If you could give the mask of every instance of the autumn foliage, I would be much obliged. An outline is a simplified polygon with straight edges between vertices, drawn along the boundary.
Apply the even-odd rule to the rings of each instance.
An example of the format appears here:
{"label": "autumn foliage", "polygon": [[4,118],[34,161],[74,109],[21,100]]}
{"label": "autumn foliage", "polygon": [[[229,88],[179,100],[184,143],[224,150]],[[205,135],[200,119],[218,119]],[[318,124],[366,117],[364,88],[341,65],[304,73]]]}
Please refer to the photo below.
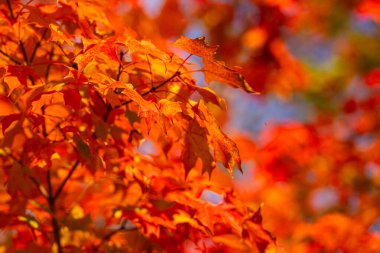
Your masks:
{"label": "autumn foliage", "polygon": [[[199,0],[180,1],[94,0],[23,1],[0,0],[0,252],[274,252],[380,252],[379,157],[380,45],[375,37],[379,34],[380,6],[376,0],[343,1],[249,0],[229,1]],[[274,109],[280,114],[290,105],[294,107],[294,115],[283,121],[267,120],[259,126],[257,112],[267,115],[276,114],[262,106],[272,101],[281,104]],[[246,111],[243,103],[251,104]]]}

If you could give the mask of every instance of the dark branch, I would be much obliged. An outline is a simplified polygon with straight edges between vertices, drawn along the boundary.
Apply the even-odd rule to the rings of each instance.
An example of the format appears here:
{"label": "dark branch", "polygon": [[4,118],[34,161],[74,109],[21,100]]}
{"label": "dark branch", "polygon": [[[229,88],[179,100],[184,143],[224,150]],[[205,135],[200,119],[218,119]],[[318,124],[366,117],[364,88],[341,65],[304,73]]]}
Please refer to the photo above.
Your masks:
{"label": "dark branch", "polygon": [[55,44],[56,44],[63,54],[69,61],[69,65],[73,67],[74,67],[74,63],[73,63],[71,58],[69,56],[64,50],[60,44],[56,42]]}
{"label": "dark branch", "polygon": [[34,177],[30,173],[30,169],[26,166],[24,164],[21,160],[16,158],[13,154],[9,153],[9,157],[11,158],[20,165],[23,171],[33,183],[40,192],[42,196],[43,195],[46,199],[48,197],[45,189],[39,181]]}
{"label": "dark branch", "polygon": [[[179,76],[181,73],[178,71],[177,71],[170,77],[158,85],[156,86],[154,86],[147,91],[141,94],[141,96],[145,96],[151,93],[156,91],[156,90],[160,88],[166,84],[170,82],[175,78]],[[130,103],[134,101],[132,100],[126,100],[128,101],[124,101],[121,105],[115,106],[114,110],[115,109],[117,109]]]}
{"label": "dark branch", "polygon": [[11,4],[9,0],[5,1],[7,2],[7,5],[10,12],[11,17],[14,22],[15,18],[12,8]]}
{"label": "dark branch", "polygon": [[49,169],[47,172],[48,196],[48,199],[50,211],[51,218],[52,220],[52,224],[53,230],[54,240],[57,246],[58,252],[58,253],[62,253],[63,252],[61,242],[60,227],[57,219],[55,213],[55,200],[53,196],[53,191],[51,181],[51,173]]}
{"label": "dark branch", "polygon": [[52,192],[53,192],[52,188],[51,179],[51,174],[50,169],[48,169],[47,174],[47,181],[48,189],[49,201],[53,195]]}
{"label": "dark branch", "polygon": [[21,65],[21,62],[20,62],[16,59],[11,56],[2,50],[0,48],[0,53],[4,56],[11,60],[13,62],[18,65]]}
{"label": "dark branch", "polygon": [[119,57],[120,61],[119,68],[118,67],[118,72],[116,80],[119,81],[121,76],[122,70],[122,61],[124,54],[123,52],[120,52],[120,59]]}
{"label": "dark branch", "polygon": [[[45,77],[45,82],[48,83],[49,75],[52,64],[48,64],[46,68]],[[54,54],[54,44],[52,44],[51,49],[49,55],[49,62],[53,62],[52,61]]]}
{"label": "dark branch", "polygon": [[[60,227],[57,219],[55,218],[54,213],[54,208],[52,211],[52,223],[53,229],[54,239],[57,245],[58,253],[63,253],[63,251],[61,243]],[[52,209],[55,206],[51,206]]]}
{"label": "dark branch", "polygon": [[123,219],[119,227],[119,228],[116,229],[111,231],[104,236],[102,238],[99,244],[96,248],[96,251],[94,252],[98,252],[99,251],[101,246],[106,242],[113,236],[118,233],[122,231],[130,231],[137,230],[137,227],[127,228],[125,226],[127,222],[127,219]]}
{"label": "dark branch", "polygon": [[[42,125],[43,135],[45,139],[47,136],[46,123],[46,119]],[[41,108],[42,114],[45,118],[45,106],[44,104]]]}
{"label": "dark branch", "polygon": [[150,61],[149,60],[148,55],[146,55],[147,60],[149,68],[149,70],[151,78],[151,83],[153,83],[154,82],[153,77],[153,75]]}
{"label": "dark branch", "polygon": [[[21,50],[24,60],[27,66],[28,64],[29,66],[29,62],[26,51],[23,41],[20,38],[19,41],[19,46]],[[9,0],[6,0],[7,4],[11,17],[14,23],[16,20],[16,19],[13,12],[12,6]],[[35,82],[33,77],[32,76],[28,76],[33,86],[34,84],[35,86]]]}
{"label": "dark branch", "polygon": [[45,36],[48,30],[49,29],[45,28],[42,34],[40,39],[36,44],[31,55],[30,59],[30,63],[32,63],[36,54],[37,51],[41,44],[41,43]]}
{"label": "dark branch", "polygon": [[20,40],[19,43],[21,49],[26,65],[29,65],[29,61],[27,55],[25,47],[23,42]]}
{"label": "dark branch", "polygon": [[54,201],[58,198],[62,191],[65,185],[72,175],[79,164],[79,160],[77,160],[74,164],[65,178],[62,182],[55,194],[54,194],[52,198]]}

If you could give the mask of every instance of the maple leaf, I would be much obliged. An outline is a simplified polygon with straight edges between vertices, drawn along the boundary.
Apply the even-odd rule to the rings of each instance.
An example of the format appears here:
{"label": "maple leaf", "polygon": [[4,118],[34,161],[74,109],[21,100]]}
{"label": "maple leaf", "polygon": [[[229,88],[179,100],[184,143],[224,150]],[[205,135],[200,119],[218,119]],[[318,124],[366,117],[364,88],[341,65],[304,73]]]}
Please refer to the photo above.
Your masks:
{"label": "maple leaf", "polygon": [[196,163],[198,157],[202,160],[202,171],[210,174],[215,167],[213,159],[209,151],[209,146],[207,140],[207,130],[199,125],[194,119],[188,122],[186,130],[185,140],[184,144],[184,148],[181,156],[184,163],[185,171],[187,175],[191,169],[193,169]]}
{"label": "maple leaf", "polygon": [[1,110],[0,113],[0,117],[3,116],[7,116],[11,114],[15,113],[15,108],[12,102],[8,97],[1,95],[0,96],[0,106]]}
{"label": "maple leaf", "polygon": [[[0,15],[4,20],[0,27],[0,80],[4,85],[0,87],[0,190],[1,214],[7,218],[0,219],[1,227],[5,235],[0,251],[61,252],[66,250],[93,252],[129,251],[143,252],[156,248],[162,252],[188,252],[188,244],[194,244],[203,251],[232,248],[250,250],[269,242],[261,233],[262,224],[254,223],[254,229],[242,229],[247,219],[246,206],[233,201],[211,204],[204,197],[203,191],[210,190],[224,195],[231,184],[224,185],[214,182],[211,176],[218,160],[231,172],[236,167],[240,169],[240,158],[234,142],[225,135],[204,103],[213,104],[226,111],[226,102],[209,88],[198,87],[186,60],[171,52],[166,39],[150,32],[156,30],[166,31],[164,27],[173,17],[186,18],[177,0],[166,0],[162,12],[156,18],[145,15],[138,1],[128,1],[127,6],[114,0],[75,1],[63,0],[44,5],[39,1],[6,1],[0,2]],[[216,46],[208,46],[203,38],[193,40],[183,37],[175,43],[190,53],[202,57],[206,82],[217,82],[251,91],[237,68],[230,68],[215,59]],[[188,21],[182,20],[175,28],[161,34],[173,36],[187,27]],[[246,237],[243,231],[253,234]],[[137,32],[128,27],[136,27]]]}
{"label": "maple leaf", "polygon": [[152,113],[156,113],[159,111],[154,103],[147,100],[139,93],[135,90],[131,84],[127,84],[123,87],[126,88],[121,92],[125,95],[131,100],[126,102],[134,101],[139,107],[138,115],[142,117]]}
{"label": "maple leaf", "polygon": [[207,108],[201,100],[196,107],[197,112],[201,119],[205,121],[205,125],[207,130],[211,137],[211,141],[214,149],[214,156],[215,160],[219,160],[223,163],[224,167],[228,168],[231,175],[235,166],[242,172],[240,155],[236,143],[231,140],[227,135],[222,132],[214,116],[209,112]]}
{"label": "maple leaf", "polygon": [[28,66],[16,66],[8,65],[7,68],[7,72],[6,76],[13,76],[17,78],[22,85],[27,85],[27,81],[28,77],[33,77],[31,78],[37,79],[38,77],[37,73],[31,68]]}
{"label": "maple leaf", "polygon": [[59,30],[59,26],[58,26],[54,24],[50,24],[49,27],[51,32],[50,41],[57,42],[62,45],[62,44],[66,43],[70,46],[73,46],[72,38],[67,34]]}
{"label": "maple leaf", "polygon": [[225,100],[217,95],[214,91],[206,87],[202,87],[194,86],[193,88],[202,96],[205,101],[206,102],[210,102],[218,106],[223,110],[227,110],[227,106]]}
{"label": "maple leaf", "polygon": [[70,106],[74,109],[76,110],[80,109],[81,103],[81,96],[78,89],[67,89],[63,91],[63,92],[65,104]]}
{"label": "maple leaf", "polygon": [[117,57],[115,41],[114,39],[108,39],[108,40],[100,42],[96,44],[92,44],[88,46],[85,50],[81,52],[75,57],[74,62],[77,63],[78,67],[78,77],[83,70],[96,56],[103,55],[107,56],[110,59],[116,62],[120,62],[120,60],[118,56]]}
{"label": "maple leaf", "polygon": [[171,117],[178,113],[182,112],[182,110],[181,106],[179,102],[175,102],[165,99],[161,99],[158,104],[159,110],[162,114],[168,117]]}
{"label": "maple leaf", "polygon": [[204,70],[205,79],[207,83],[211,83],[213,81],[219,82],[225,84],[227,84],[236,88],[240,88],[248,92],[254,92],[250,85],[246,81],[242,75],[235,69],[227,67],[224,62],[215,60],[214,58],[217,50],[217,46],[210,46],[206,44],[204,37],[200,37],[195,39],[191,39],[183,36],[176,41],[174,45],[179,48],[184,50],[193,55],[201,56],[204,67],[203,72]]}

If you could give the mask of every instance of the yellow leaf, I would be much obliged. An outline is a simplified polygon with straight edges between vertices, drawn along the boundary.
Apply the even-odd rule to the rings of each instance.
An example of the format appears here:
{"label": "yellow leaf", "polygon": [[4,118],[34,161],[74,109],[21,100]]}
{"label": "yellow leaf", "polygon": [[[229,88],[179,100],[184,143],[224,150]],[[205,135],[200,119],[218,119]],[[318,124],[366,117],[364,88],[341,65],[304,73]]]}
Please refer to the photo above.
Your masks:
{"label": "yellow leaf", "polygon": [[114,217],[116,218],[120,218],[122,215],[122,211],[120,210],[116,210],[114,213]]}
{"label": "yellow leaf", "polygon": [[39,227],[39,225],[37,221],[33,220],[29,220],[29,222],[28,222],[31,227],[35,229],[38,229]]}
{"label": "yellow leaf", "polygon": [[82,208],[78,205],[76,205],[72,208],[71,212],[71,216],[75,219],[80,219],[84,217],[84,212]]}

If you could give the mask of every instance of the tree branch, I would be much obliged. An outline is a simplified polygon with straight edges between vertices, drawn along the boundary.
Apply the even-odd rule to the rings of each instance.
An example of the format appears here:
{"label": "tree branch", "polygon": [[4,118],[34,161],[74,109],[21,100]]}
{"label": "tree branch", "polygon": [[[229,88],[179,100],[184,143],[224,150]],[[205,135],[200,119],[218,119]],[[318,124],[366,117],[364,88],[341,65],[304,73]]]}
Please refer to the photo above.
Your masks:
{"label": "tree branch", "polygon": [[[28,64],[29,66],[29,62],[26,51],[23,41],[19,38],[19,46],[23,55],[24,60],[27,66]],[[6,0],[9,11],[11,15],[11,17],[14,23],[16,20],[16,19],[13,12],[12,6],[9,0]],[[33,77],[32,76],[28,76],[33,86],[35,85],[35,82]]]}
{"label": "tree branch", "polygon": [[[47,137],[46,122],[46,118],[43,123],[42,125],[43,137],[45,138]],[[44,104],[41,108],[42,115],[43,115],[45,119],[45,105]]]}
{"label": "tree branch", "polygon": [[36,44],[31,55],[30,59],[30,63],[32,63],[36,54],[37,51],[41,44],[41,43],[45,36],[48,30],[49,29],[45,28],[43,33],[42,34],[40,39]]}
{"label": "tree branch", "polygon": [[122,70],[122,61],[124,54],[123,52],[120,52],[120,57],[119,55],[121,63],[119,65],[118,72],[116,80],[119,81],[121,76]]}
{"label": "tree branch", "polygon": [[51,181],[51,174],[49,169],[47,172],[48,196],[48,200],[52,222],[54,240],[57,245],[57,247],[58,253],[62,253],[63,252],[61,242],[60,227],[58,221],[56,217],[55,210],[55,198],[53,197],[53,193]]}
{"label": "tree branch", "polygon": [[[19,41],[19,45],[23,55],[25,61],[28,66],[29,64],[29,63],[25,48],[23,43],[20,38]],[[13,11],[12,6],[9,0],[6,0],[7,4],[11,17],[13,21],[16,21]]]}
{"label": "tree branch", "polygon": [[126,222],[127,224],[127,219],[123,219],[119,227],[119,228],[116,229],[111,231],[102,237],[101,241],[100,242],[96,248],[95,252],[97,252],[99,251],[101,246],[106,242],[113,236],[119,232],[124,231],[130,231],[137,230],[137,228],[136,227],[130,228],[125,228]]}
{"label": "tree branch", "polygon": [[[174,78],[179,76],[181,73],[178,71],[177,71],[170,77],[158,85],[156,86],[154,86],[147,91],[141,94],[141,96],[145,96],[155,91],[166,84],[173,80]],[[132,100],[128,100],[126,101],[125,101],[121,104],[115,107],[114,109],[117,109],[130,103],[134,101]]]}
{"label": "tree branch", "polygon": [[10,153],[6,154],[10,157],[21,166],[23,171],[33,183],[37,188],[40,192],[43,197],[48,198],[48,194],[42,184],[30,173],[30,169],[26,166],[24,164],[21,160],[16,158],[13,154]]}
{"label": "tree branch", "polygon": [[[45,77],[45,83],[48,83],[49,76],[50,70],[52,64],[48,64],[46,68]],[[54,44],[52,44],[51,49],[49,55],[49,61],[51,62],[53,58],[54,54]]]}
{"label": "tree branch", "polygon": [[[52,223],[53,229],[54,239],[57,245],[58,253],[63,253],[62,245],[61,244],[60,233],[60,229],[59,224],[56,218],[55,217],[55,213],[54,208],[52,211]],[[53,206],[50,207],[53,208],[55,207]]]}
{"label": "tree branch", "polygon": [[19,43],[19,45],[21,49],[26,65],[29,65],[29,61],[27,55],[25,47],[23,42],[20,40]]}
{"label": "tree branch", "polygon": [[12,8],[11,4],[9,0],[6,0],[8,8],[10,12],[11,17],[14,22],[15,18]]}
{"label": "tree branch", "polygon": [[54,195],[53,190],[51,182],[51,176],[50,171],[49,169],[47,173],[48,191],[48,198],[49,206],[51,211],[51,215],[53,230],[54,239],[58,249],[58,253],[63,253],[61,242],[60,228],[55,212],[55,204],[57,199],[61,193],[65,185],[72,175],[75,170],[79,164],[79,160],[77,160],[74,164],[70,170],[68,174],[62,182],[55,194]]}
{"label": "tree branch", "polygon": [[79,160],[77,160],[74,164],[65,178],[62,182],[60,186],[58,188],[56,192],[53,196],[54,197],[52,197],[54,201],[58,198],[62,191],[65,185],[72,175],[79,164]]}
{"label": "tree branch", "polygon": [[2,50],[0,48],[0,53],[4,56],[11,60],[13,62],[18,65],[21,65],[21,62],[20,62],[16,59],[11,56]]}
{"label": "tree branch", "polygon": [[[175,73],[170,77],[158,85],[156,86],[151,87],[149,90],[141,94],[141,96],[145,96],[155,91],[171,81],[176,77],[179,77],[181,74],[180,70],[186,62],[192,55],[193,54],[189,54],[183,61],[179,66]],[[114,109],[117,109],[130,103],[134,101],[132,100],[128,100],[117,106],[116,105]],[[149,65],[150,67],[150,62]]]}

